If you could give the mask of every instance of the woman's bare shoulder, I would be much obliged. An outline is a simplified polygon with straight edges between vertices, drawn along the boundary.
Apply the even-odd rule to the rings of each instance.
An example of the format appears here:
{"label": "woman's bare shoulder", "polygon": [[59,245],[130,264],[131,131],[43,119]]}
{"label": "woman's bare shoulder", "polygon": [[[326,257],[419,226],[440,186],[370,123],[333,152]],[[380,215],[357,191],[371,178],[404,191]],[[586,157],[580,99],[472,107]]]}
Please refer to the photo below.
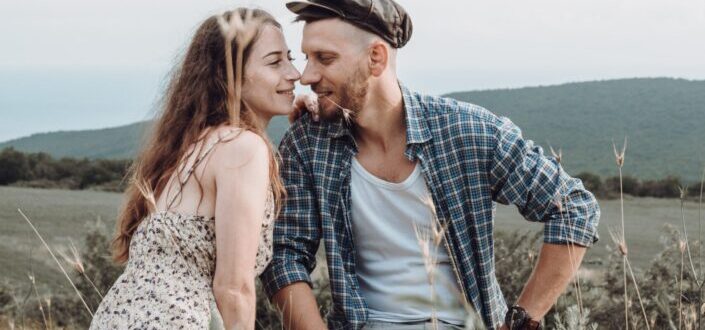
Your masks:
{"label": "woman's bare shoulder", "polygon": [[246,164],[251,161],[255,161],[259,162],[268,160],[267,154],[269,150],[267,143],[263,137],[252,131],[230,126],[224,126],[217,129],[213,133],[218,135],[219,145],[215,151],[214,157],[218,159],[219,164],[229,166],[241,166]]}

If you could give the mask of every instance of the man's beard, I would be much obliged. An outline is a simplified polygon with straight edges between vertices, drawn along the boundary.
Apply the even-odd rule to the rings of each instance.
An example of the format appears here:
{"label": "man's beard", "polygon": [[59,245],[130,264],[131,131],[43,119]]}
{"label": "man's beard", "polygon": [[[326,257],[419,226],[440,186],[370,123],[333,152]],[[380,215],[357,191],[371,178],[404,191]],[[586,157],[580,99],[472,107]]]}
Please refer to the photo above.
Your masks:
{"label": "man's beard", "polygon": [[[332,98],[325,100],[335,108],[319,109],[320,118],[329,121],[337,121],[341,119],[350,120],[354,120],[357,114],[362,110],[368,90],[367,75],[360,69],[355,71],[350,81],[340,86],[335,94],[339,96],[338,100]],[[323,100],[319,100],[319,105],[324,102]]]}

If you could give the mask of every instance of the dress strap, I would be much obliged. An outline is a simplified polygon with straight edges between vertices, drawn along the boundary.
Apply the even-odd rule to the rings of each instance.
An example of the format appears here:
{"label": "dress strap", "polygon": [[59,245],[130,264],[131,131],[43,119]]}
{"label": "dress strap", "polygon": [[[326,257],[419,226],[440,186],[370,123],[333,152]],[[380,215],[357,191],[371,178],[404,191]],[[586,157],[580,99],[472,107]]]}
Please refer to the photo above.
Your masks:
{"label": "dress strap", "polygon": [[223,136],[219,136],[217,140],[207,146],[205,150],[202,154],[198,156],[191,167],[186,173],[185,177],[182,181],[178,174],[183,171],[186,166],[187,160],[188,162],[188,157],[179,167],[176,174],[176,179],[179,180],[179,192],[173,196],[167,205],[167,210],[171,208],[173,204],[180,195],[181,191],[192,175],[195,171],[198,166],[210,153],[215,147],[219,143],[223,141],[228,139],[236,130],[232,130],[234,131],[229,132]]}

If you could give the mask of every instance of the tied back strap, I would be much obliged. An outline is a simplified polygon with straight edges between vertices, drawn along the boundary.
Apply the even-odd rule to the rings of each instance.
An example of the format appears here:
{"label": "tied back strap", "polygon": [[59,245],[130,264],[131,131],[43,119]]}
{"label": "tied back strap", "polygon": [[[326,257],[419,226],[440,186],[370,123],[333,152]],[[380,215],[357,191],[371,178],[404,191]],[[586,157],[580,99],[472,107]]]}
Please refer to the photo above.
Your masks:
{"label": "tied back strap", "polygon": [[174,196],[171,199],[167,205],[167,210],[171,208],[176,200],[180,195],[181,191],[192,175],[195,171],[197,167],[209,154],[213,150],[217,144],[230,137],[233,132],[230,132],[223,136],[219,136],[218,139],[209,145],[207,147],[204,153],[198,157],[197,157],[190,169],[186,172],[186,176],[182,181],[179,177],[178,173],[183,170],[186,165],[186,161],[180,165],[176,175],[177,180],[179,180],[179,192]]}

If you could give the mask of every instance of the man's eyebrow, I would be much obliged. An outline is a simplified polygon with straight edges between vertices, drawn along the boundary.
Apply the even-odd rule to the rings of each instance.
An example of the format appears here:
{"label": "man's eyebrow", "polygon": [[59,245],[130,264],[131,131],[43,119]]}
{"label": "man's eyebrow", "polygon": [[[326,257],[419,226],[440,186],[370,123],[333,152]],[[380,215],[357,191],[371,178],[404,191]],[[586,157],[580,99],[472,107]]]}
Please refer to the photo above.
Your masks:
{"label": "man's eyebrow", "polygon": [[319,50],[311,52],[316,55],[324,55],[337,56],[338,54],[338,53],[334,51],[324,50]]}
{"label": "man's eyebrow", "polygon": [[334,50],[336,49],[331,49],[323,45],[318,45],[314,46],[302,47],[301,50],[302,53],[338,53]]}

